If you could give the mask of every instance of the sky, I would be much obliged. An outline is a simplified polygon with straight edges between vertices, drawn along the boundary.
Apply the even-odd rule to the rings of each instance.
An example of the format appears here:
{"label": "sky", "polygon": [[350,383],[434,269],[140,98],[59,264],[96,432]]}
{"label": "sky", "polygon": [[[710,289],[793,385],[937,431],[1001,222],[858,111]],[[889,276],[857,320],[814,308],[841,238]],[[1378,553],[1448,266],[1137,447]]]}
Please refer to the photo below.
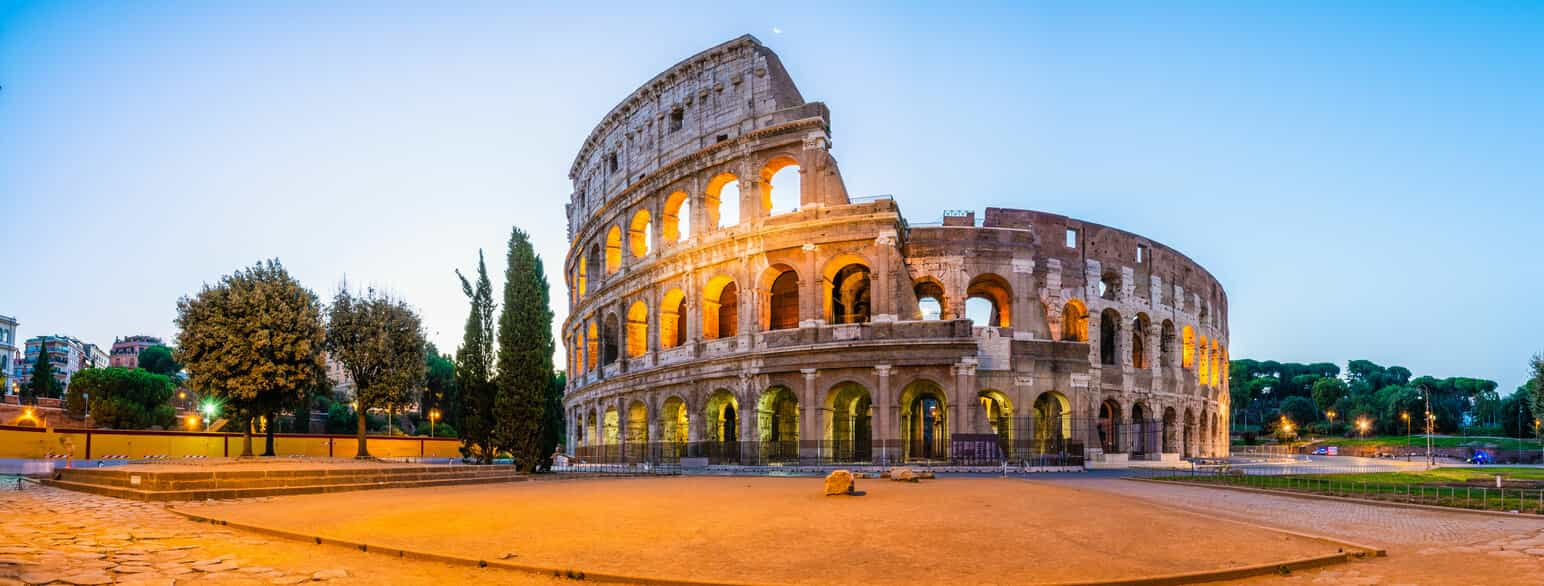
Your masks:
{"label": "sky", "polygon": [[852,195],[893,194],[910,221],[935,221],[945,209],[1016,207],[1049,211],[1137,232],[1180,250],[1215,274],[1230,297],[1231,357],[1304,362],[1367,359],[1424,374],[1491,378],[1507,393],[1526,380],[1528,357],[1544,351],[1544,271],[1538,230],[1544,226],[1544,3],[875,3],[675,4],[665,3],[37,2],[0,1],[0,238],[8,270],[0,271],[0,313],[20,319],[19,337],[58,333],[109,346],[118,335],[173,336],[176,299],[260,259],[275,258],[326,300],[342,280],[389,290],[420,309],[429,338],[445,353],[457,347],[468,308],[454,270],[473,271],[480,248],[498,288],[511,226],[529,231],[545,264],[559,323],[566,305],[562,274],[569,164],[595,123],[639,85],[683,58],[742,34],[753,34],[779,54],[806,98],[831,107],[834,152]]}

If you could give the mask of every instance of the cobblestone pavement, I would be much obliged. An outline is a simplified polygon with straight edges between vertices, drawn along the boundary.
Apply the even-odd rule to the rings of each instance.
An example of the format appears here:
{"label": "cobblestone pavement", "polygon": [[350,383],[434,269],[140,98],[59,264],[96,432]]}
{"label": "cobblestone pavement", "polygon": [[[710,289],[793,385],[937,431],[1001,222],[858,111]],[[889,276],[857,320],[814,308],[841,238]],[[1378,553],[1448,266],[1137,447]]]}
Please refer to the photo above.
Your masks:
{"label": "cobblestone pavement", "polygon": [[1329,500],[1313,500],[1220,489],[1107,479],[1052,480],[1057,484],[1115,493],[1207,515],[1326,536],[1387,549],[1388,557],[1277,577],[1254,579],[1251,583],[1314,584],[1544,584],[1544,520],[1376,506]]}
{"label": "cobblestone pavement", "polygon": [[557,580],[524,573],[397,559],[340,548],[267,538],[251,533],[194,522],[168,512],[160,505],[78,493],[27,483],[18,491],[14,478],[0,484],[0,586],[27,584],[107,584],[152,585],[208,584],[255,585],[313,583],[354,584],[439,584],[452,583],[557,584]]}

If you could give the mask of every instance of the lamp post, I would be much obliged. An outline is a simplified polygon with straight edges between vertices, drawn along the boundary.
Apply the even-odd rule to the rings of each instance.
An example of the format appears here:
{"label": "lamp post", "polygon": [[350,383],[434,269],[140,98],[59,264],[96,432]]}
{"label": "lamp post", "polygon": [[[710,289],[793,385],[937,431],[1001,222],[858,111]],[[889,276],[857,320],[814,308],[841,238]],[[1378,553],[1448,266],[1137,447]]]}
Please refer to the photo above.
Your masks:
{"label": "lamp post", "polygon": [[1401,418],[1407,425],[1406,457],[1408,462],[1409,456],[1409,451],[1411,435],[1411,424],[1408,412],[1403,410],[1401,413]]}
{"label": "lamp post", "polygon": [[437,437],[435,433],[435,425],[440,416],[440,412],[438,408],[434,408],[430,410],[429,417],[431,421],[431,437]]}
{"label": "lamp post", "polygon": [[1365,438],[1370,425],[1369,421],[1365,417],[1358,419],[1356,424],[1362,438]]}
{"label": "lamp post", "polygon": [[1333,436],[1333,421],[1336,416],[1336,412],[1333,410],[1327,410],[1326,415],[1329,421],[1329,426],[1328,433]]}

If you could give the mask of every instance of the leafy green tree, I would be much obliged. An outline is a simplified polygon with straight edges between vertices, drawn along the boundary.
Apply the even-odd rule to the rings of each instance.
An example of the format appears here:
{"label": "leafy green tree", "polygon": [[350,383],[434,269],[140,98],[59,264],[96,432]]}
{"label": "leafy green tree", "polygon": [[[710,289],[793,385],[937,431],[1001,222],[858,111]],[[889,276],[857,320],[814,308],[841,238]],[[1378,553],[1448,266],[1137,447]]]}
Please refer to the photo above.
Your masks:
{"label": "leafy green tree", "polygon": [[1533,413],[1544,414],[1544,355],[1535,355],[1532,359],[1530,363],[1532,374],[1531,378],[1525,385],[1530,389],[1532,397],[1532,407]]}
{"label": "leafy green tree", "polygon": [[[552,325],[553,315],[549,303],[549,289],[540,257],[536,254],[527,234],[518,228],[513,228],[510,236],[503,294],[503,307],[500,315],[497,336],[498,341],[494,430],[495,443],[511,453],[517,466],[524,472],[533,472],[550,453],[542,454],[543,428],[549,425],[544,415],[554,378]],[[562,415],[560,408],[556,416],[560,428]]]}
{"label": "leafy green tree", "polygon": [[1529,384],[1525,384],[1517,388],[1514,392],[1501,402],[1501,409],[1500,420],[1504,435],[1517,438],[1533,437],[1536,432],[1533,423],[1537,417],[1533,404],[1533,391]]}
{"label": "leafy green tree", "polygon": [[144,429],[157,426],[167,428],[175,424],[175,413],[169,401],[176,387],[170,378],[143,370],[110,367],[80,370],[72,378],[70,391],[89,397],[90,413],[95,423],[99,426],[115,429]]}
{"label": "leafy green tree", "polygon": [[494,419],[495,388],[493,382],[494,303],[492,297],[492,286],[489,280],[482,251],[480,249],[475,286],[459,271],[455,271],[470,302],[470,310],[465,327],[461,347],[457,350],[455,371],[457,386],[460,392],[459,410],[453,420],[460,433],[463,455],[476,456],[482,463],[491,463],[497,450],[492,434]]}
{"label": "leafy green tree", "polygon": [[153,345],[142,350],[138,357],[138,367],[150,372],[166,376],[174,376],[182,370],[182,365],[175,361],[173,350],[163,345]]}
{"label": "leafy green tree", "polygon": [[1338,378],[1332,377],[1324,377],[1316,380],[1312,387],[1312,397],[1321,412],[1331,410],[1338,401],[1348,393],[1348,387],[1345,382]]}
{"label": "leafy green tree", "polygon": [[1303,426],[1317,419],[1317,412],[1314,403],[1306,397],[1294,396],[1283,401],[1280,408],[1281,414],[1298,426]]}
{"label": "leafy green tree", "polygon": [[425,391],[420,401],[421,417],[428,418],[432,410],[438,410],[442,420],[458,421],[459,390],[456,381],[455,364],[451,356],[440,354],[434,343],[428,343],[425,350],[426,368],[426,378]]}
{"label": "leafy green tree", "polygon": [[550,469],[552,464],[552,457],[559,446],[566,443],[566,428],[564,424],[564,412],[562,404],[562,398],[566,384],[566,373],[559,371],[552,377],[552,383],[546,394],[543,415],[543,424],[540,449],[542,453],[540,467],[544,469]]}
{"label": "leafy green tree", "polygon": [[37,405],[38,398],[54,397],[59,385],[55,378],[52,364],[48,357],[46,338],[39,345],[39,352],[34,363],[31,378],[28,384],[23,387],[19,399],[22,404]]}
{"label": "leafy green tree", "polygon": [[67,386],[63,403],[66,412],[71,418],[81,419],[87,416],[88,410],[88,399],[85,393],[84,389],[74,384]]}
{"label": "leafy green tree", "polygon": [[358,450],[355,458],[368,459],[366,411],[373,408],[389,409],[407,404],[423,383],[425,376],[424,339],[420,319],[413,310],[404,303],[369,288],[362,296],[350,293],[345,286],[335,296],[330,311],[326,340],[327,350],[348,372],[355,384]]}
{"label": "leafy green tree", "polygon": [[[197,295],[179,300],[176,322],[179,328],[175,359],[187,366],[190,386],[202,396],[223,398],[243,422],[243,457],[252,455],[252,425],[258,414],[273,422],[279,408],[293,404],[316,379],[316,372],[323,368],[321,351],[326,336],[318,296],[296,282],[275,258],[223,277],[217,285],[205,285]],[[272,455],[273,435],[269,433],[267,454]]]}

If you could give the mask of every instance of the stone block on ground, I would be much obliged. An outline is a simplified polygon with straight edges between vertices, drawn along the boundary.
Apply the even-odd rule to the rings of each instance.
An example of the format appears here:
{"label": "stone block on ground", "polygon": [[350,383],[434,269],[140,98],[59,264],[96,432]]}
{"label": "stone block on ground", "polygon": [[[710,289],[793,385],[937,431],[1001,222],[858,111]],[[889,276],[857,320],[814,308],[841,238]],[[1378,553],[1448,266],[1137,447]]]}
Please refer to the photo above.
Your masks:
{"label": "stone block on ground", "polygon": [[920,477],[916,471],[909,467],[893,467],[888,472],[889,478],[894,481],[917,482]]}
{"label": "stone block on ground", "polygon": [[825,480],[825,493],[827,496],[838,495],[849,495],[853,493],[855,489],[855,483],[853,473],[847,470],[835,470],[828,475]]}

